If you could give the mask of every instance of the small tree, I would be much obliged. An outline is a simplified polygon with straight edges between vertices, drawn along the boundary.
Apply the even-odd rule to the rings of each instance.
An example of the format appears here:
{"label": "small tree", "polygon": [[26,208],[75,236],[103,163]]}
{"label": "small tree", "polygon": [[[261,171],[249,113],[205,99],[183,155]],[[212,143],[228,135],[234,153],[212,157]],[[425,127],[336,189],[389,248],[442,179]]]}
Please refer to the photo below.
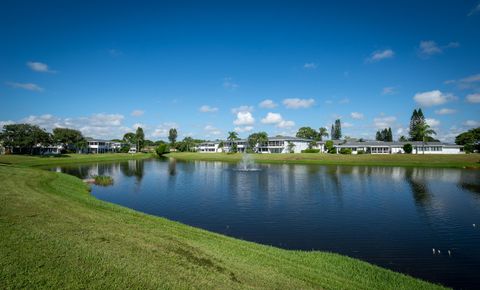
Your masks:
{"label": "small tree", "polygon": [[404,143],[403,148],[404,152],[408,154],[411,154],[413,150],[413,146],[409,143],[405,144]]}
{"label": "small tree", "polygon": [[336,151],[334,147],[334,144],[332,140],[327,140],[325,144],[325,148],[327,152],[332,154],[336,153]]}
{"label": "small tree", "polygon": [[161,156],[167,153],[169,153],[169,148],[167,144],[161,143],[163,144],[158,145],[155,150],[158,156]]}
{"label": "small tree", "polygon": [[317,142],[315,141],[311,141],[310,143],[309,141],[308,148],[309,149],[314,149],[312,148],[317,147]]}
{"label": "small tree", "polygon": [[323,127],[322,127],[320,128],[319,129],[318,136],[318,140],[321,141],[323,140],[323,137],[327,137],[329,136],[327,128]]}

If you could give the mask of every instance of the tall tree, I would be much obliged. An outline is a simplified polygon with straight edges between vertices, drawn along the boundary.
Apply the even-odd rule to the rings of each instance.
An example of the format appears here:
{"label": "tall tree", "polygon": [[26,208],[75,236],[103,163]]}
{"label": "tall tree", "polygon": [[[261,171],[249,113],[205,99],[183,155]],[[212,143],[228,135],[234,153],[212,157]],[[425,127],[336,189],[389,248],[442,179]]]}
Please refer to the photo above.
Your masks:
{"label": "tall tree", "polygon": [[341,123],[340,119],[336,119],[334,124],[332,124],[332,128],[331,137],[332,140],[340,140],[342,137]]}
{"label": "tall tree", "polygon": [[137,146],[137,150],[140,151],[141,151],[144,146],[145,141],[145,137],[143,129],[140,127],[138,127],[136,131],[135,136]]}
{"label": "tall tree", "polygon": [[390,126],[388,129],[387,140],[385,141],[389,142],[393,142],[393,136],[392,131]]}
{"label": "tall tree", "polygon": [[333,123],[331,126],[330,136],[333,141],[335,138],[335,129]]}
{"label": "tall tree", "polygon": [[391,142],[393,141],[393,137],[391,128],[390,127],[382,130],[377,131],[376,134],[376,140],[379,141]]}
{"label": "tall tree", "polygon": [[80,131],[72,129],[66,128],[54,128],[52,137],[53,139],[53,143],[58,144],[63,146],[64,150],[69,151],[76,150],[84,148],[84,146],[86,141],[84,137]]}
{"label": "tall tree", "polygon": [[301,138],[315,140],[317,140],[318,136],[318,134],[315,129],[314,129],[310,127],[301,127],[296,134],[296,137]]}
{"label": "tall tree", "polygon": [[3,126],[3,130],[0,134],[0,139],[5,147],[15,150],[19,153],[27,153],[34,154],[34,148],[39,145],[44,146],[52,144],[52,139],[51,134],[48,133],[43,129],[36,125],[26,124],[11,124]]}
{"label": "tall tree", "polygon": [[421,109],[420,107],[418,110],[415,109],[412,114],[410,122],[409,129],[410,140],[415,141],[423,141],[423,137],[421,135],[419,131],[419,127],[420,128],[426,124],[425,118]]}
{"label": "tall tree", "polygon": [[319,129],[318,136],[318,140],[321,141],[323,141],[323,137],[327,137],[329,136],[327,128],[323,127],[322,127],[320,128]]}
{"label": "tall tree", "polygon": [[175,143],[177,138],[177,132],[176,128],[172,128],[169,130],[169,134],[168,138],[172,146],[174,146]]}
{"label": "tall tree", "polygon": [[257,144],[262,145],[260,144],[264,143],[268,141],[268,134],[265,132],[256,132],[258,133],[253,133],[250,135],[249,136],[247,140],[248,146],[252,149],[254,149]]}

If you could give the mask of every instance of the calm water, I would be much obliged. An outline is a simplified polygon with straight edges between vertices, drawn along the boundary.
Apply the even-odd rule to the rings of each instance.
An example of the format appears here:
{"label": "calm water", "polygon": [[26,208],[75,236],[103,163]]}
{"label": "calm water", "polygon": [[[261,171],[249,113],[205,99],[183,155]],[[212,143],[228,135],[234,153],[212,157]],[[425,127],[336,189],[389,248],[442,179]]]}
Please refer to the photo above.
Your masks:
{"label": "calm water", "polygon": [[[257,165],[263,170],[255,172],[235,172],[236,165],[218,162],[182,162],[168,159],[160,160],[153,160],[68,166],[53,169],[85,178],[96,174],[113,176],[115,185],[108,187],[94,186],[92,192],[97,198],[208,230],[239,238],[289,249],[318,250],[340,253],[421,278],[457,288],[480,288],[480,171],[467,170],[383,167],[295,165]],[[432,248],[439,249],[442,253],[433,255]]]}

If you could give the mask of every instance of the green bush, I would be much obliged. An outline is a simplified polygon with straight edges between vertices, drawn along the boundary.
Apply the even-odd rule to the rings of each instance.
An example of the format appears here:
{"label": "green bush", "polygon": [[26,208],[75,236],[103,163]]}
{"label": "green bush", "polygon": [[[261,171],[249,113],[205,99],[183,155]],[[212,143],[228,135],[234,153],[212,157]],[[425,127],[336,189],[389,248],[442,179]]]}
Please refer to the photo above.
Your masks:
{"label": "green bush", "polygon": [[365,154],[367,153],[363,150],[357,150],[357,154]]}
{"label": "green bush", "polygon": [[120,153],[128,153],[128,152],[130,148],[130,146],[122,146],[120,149]]}
{"label": "green bush", "polygon": [[340,154],[352,154],[352,150],[349,148],[341,148],[340,150]]}
{"label": "green bush", "polygon": [[109,176],[101,176],[98,175],[94,176],[94,182],[96,185],[105,186],[112,185],[113,183],[113,178]]}
{"label": "green bush", "polygon": [[318,153],[321,151],[318,149],[304,149],[306,150],[302,150],[301,153]]}
{"label": "green bush", "polygon": [[170,152],[169,147],[167,144],[161,144],[157,146],[155,150],[158,156],[162,156],[162,155]]}
{"label": "green bush", "polygon": [[413,146],[411,144],[407,143],[408,144],[404,144],[403,149],[405,153],[410,154],[411,154],[413,150]]}

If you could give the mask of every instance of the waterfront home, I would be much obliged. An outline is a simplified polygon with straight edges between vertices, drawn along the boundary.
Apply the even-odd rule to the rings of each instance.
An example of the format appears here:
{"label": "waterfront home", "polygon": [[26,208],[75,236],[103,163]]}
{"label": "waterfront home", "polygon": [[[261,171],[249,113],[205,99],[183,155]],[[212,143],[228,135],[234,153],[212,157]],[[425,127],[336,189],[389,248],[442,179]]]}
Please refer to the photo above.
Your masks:
{"label": "waterfront home", "polygon": [[119,151],[121,147],[121,143],[107,140],[95,139],[87,139],[87,146],[86,153],[92,153],[96,154],[101,153],[117,152]]}
{"label": "waterfront home", "polygon": [[412,141],[402,142],[396,141],[392,142],[376,141],[370,141],[360,142],[356,141],[354,142],[336,143],[334,146],[338,154],[342,148],[351,149],[352,154],[357,154],[360,152],[374,154],[398,154],[405,153],[403,148],[405,144],[411,144],[413,148],[412,154],[459,154],[463,153],[463,147],[464,146],[439,142],[430,142]]}
{"label": "waterfront home", "polygon": [[204,142],[198,145],[197,147],[197,151],[203,153],[209,153],[224,152],[222,147],[219,146],[221,142],[219,141],[211,141],[207,142]]}

